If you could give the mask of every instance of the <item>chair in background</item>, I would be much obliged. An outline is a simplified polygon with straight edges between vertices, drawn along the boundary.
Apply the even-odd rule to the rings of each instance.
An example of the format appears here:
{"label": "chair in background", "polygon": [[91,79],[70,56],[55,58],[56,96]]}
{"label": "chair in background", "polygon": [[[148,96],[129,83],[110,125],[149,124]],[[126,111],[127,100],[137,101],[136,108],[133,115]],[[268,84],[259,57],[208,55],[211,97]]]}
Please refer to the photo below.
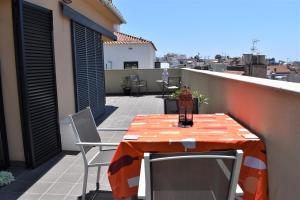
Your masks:
{"label": "chair in background", "polygon": [[167,199],[178,200],[226,200],[234,200],[236,196],[240,196],[244,193],[238,185],[238,181],[243,154],[243,150],[238,150],[234,151],[217,151],[198,153],[200,152],[170,153],[145,153],[142,162],[140,174],[140,179],[138,191],[138,199],[155,200],[163,200]]}
{"label": "chair in background", "polygon": [[[165,98],[164,101],[164,114],[179,114],[178,107],[178,99],[173,99]],[[199,114],[199,111],[198,100],[199,99],[195,98],[193,100],[193,114]]]}
{"label": "chair in background", "polygon": [[131,89],[131,93],[133,93],[133,91],[136,91],[136,94],[139,95],[141,91],[141,88],[145,88],[146,93],[148,90],[147,85],[147,81],[143,80],[140,80],[139,76],[137,75],[130,75],[130,81]]}
{"label": "chair in background", "polygon": [[[79,147],[82,154],[83,159],[84,163],[84,174],[83,185],[82,200],[85,200],[88,174],[88,168],[93,167],[98,167],[96,181],[96,191],[100,190],[99,189],[99,184],[100,172],[101,166],[108,166],[112,157],[114,153],[115,149],[103,149],[103,147],[114,147],[118,146],[118,143],[102,143],[95,123],[90,108],[85,109],[72,115],[69,115],[71,125],[75,134],[77,140],[77,144]],[[89,159],[87,155],[88,151],[92,150],[92,147],[99,147],[98,152]],[[102,130],[117,131],[121,131],[124,129],[104,129]]]}
{"label": "chair in background", "polygon": [[[165,89],[168,94],[177,90],[181,87],[181,77],[168,77],[168,81],[167,84],[164,84]],[[164,94],[163,95],[164,97]]]}

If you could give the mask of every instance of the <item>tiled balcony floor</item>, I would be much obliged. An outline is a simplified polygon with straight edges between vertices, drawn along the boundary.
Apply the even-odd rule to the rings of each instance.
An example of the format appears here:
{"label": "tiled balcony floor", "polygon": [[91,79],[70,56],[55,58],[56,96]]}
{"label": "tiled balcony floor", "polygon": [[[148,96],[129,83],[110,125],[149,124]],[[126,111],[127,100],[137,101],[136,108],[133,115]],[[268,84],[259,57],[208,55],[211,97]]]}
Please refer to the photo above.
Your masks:
{"label": "tiled balcony floor", "polygon": [[[51,160],[39,167],[33,170],[25,170],[19,167],[11,167],[17,180],[8,186],[0,188],[0,200],[12,200],[16,199],[29,200],[76,200],[81,194],[82,190],[83,168],[83,162],[80,154],[70,154],[64,153]],[[154,114],[163,113],[163,100],[152,95],[153,96],[127,97],[120,97],[116,96],[112,97],[107,97],[107,104],[106,102],[108,112],[99,127],[118,127],[127,128],[135,115],[140,114]],[[107,167],[103,167],[101,171],[100,182],[100,189],[102,192],[97,195],[95,199],[109,200],[113,199],[107,177],[106,175]],[[99,133],[104,142],[120,142],[125,132],[116,131],[114,132],[106,132],[108,131]],[[88,182],[87,191],[95,190],[96,174],[96,168],[90,168]]]}

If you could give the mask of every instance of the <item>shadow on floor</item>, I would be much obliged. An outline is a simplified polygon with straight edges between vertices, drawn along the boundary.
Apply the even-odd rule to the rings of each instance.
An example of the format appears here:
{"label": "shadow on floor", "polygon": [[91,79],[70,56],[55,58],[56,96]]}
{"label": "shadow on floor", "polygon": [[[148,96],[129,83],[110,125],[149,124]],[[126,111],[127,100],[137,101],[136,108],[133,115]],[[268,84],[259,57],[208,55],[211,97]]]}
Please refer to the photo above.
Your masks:
{"label": "shadow on floor", "polygon": [[[113,192],[107,191],[103,191],[99,190],[101,191],[90,191],[90,192],[86,194],[86,200],[114,200],[112,193]],[[79,199],[77,200],[81,200],[81,196],[77,198]]]}
{"label": "shadow on floor", "polygon": [[119,108],[118,107],[107,105],[109,106],[105,106],[105,111],[101,116],[100,118],[96,119],[95,120],[96,124],[98,125],[100,124],[106,119],[115,111]]}
{"label": "shadow on floor", "polygon": [[[86,196],[86,200],[115,200],[112,194],[112,192],[108,191],[103,191],[99,190],[101,191],[90,191]],[[136,197],[131,197],[130,200],[138,200],[138,198]],[[79,199],[77,200],[81,200],[81,196],[77,198]]]}
{"label": "shadow on floor", "polygon": [[62,153],[47,162],[34,169],[29,169],[27,168],[23,165],[17,164],[19,165],[13,165],[6,171],[8,171],[12,172],[15,177],[15,181],[8,185],[0,188],[0,199],[3,200],[12,200],[17,199],[21,196],[45,174],[64,158],[66,154]]}

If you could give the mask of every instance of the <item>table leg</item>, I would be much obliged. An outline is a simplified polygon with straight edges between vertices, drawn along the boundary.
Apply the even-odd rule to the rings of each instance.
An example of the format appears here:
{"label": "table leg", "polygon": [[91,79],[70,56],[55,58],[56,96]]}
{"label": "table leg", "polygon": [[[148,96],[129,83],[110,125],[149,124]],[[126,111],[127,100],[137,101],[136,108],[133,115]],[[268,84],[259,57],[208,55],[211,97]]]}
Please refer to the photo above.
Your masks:
{"label": "table leg", "polygon": [[165,85],[164,81],[163,80],[162,87],[162,95],[163,93],[162,97],[164,98],[165,90],[164,91]]}

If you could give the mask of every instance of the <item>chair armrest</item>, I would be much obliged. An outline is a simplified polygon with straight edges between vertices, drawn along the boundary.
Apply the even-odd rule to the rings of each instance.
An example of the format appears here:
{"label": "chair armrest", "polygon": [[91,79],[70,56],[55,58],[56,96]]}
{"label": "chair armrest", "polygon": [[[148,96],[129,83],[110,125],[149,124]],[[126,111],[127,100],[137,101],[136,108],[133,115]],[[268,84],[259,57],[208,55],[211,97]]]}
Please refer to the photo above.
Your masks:
{"label": "chair armrest", "polygon": [[80,143],[76,143],[76,145],[83,146],[117,146],[120,144],[118,143],[97,143],[83,142],[78,142]]}
{"label": "chair armrest", "polygon": [[97,128],[97,131],[128,131],[128,128]]}
{"label": "chair armrest", "polygon": [[143,158],[141,162],[140,176],[138,190],[138,199],[145,199],[146,197],[146,191],[145,176],[144,160]]}
{"label": "chair armrest", "polygon": [[239,184],[238,184],[236,188],[236,195],[235,193],[236,197],[243,197],[244,193],[242,189]]}

